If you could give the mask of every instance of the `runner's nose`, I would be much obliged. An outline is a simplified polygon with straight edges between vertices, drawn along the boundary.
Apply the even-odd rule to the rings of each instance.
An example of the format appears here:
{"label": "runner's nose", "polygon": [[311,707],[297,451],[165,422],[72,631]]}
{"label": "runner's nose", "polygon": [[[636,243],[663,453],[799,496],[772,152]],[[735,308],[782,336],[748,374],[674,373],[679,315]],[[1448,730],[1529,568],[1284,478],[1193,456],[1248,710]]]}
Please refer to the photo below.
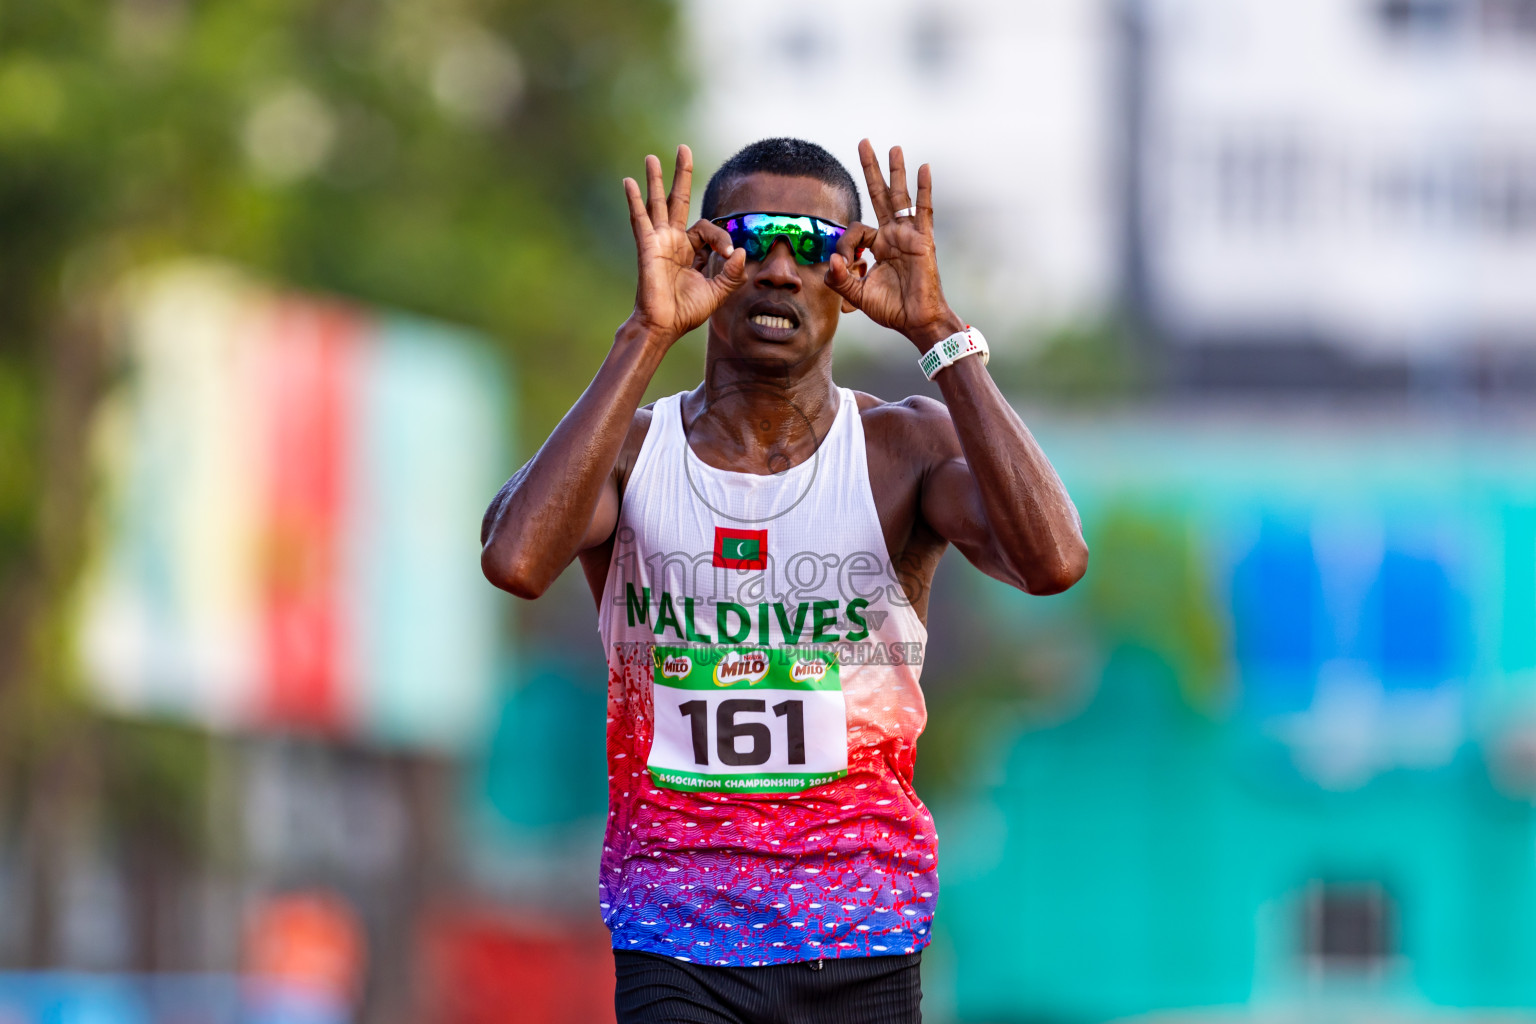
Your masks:
{"label": "runner's nose", "polygon": [[798,290],[801,284],[796,262],[788,239],[780,235],[774,241],[768,253],[762,262],[756,281],[761,285]]}

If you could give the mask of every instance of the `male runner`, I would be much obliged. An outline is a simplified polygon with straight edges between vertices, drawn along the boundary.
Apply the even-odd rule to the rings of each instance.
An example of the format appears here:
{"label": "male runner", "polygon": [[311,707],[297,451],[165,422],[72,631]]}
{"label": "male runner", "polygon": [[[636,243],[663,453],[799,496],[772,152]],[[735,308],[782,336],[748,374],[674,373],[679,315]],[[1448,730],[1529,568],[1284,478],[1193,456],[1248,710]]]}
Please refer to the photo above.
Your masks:
{"label": "male runner", "polygon": [[[986,573],[1035,595],[1061,592],[1083,576],[1088,558],[1075,509],[1047,459],[987,373],[984,343],[945,303],[935,258],[930,167],[920,167],[912,200],[900,147],[891,149],[888,184],[867,139],[859,151],[879,227],[861,225],[859,196],[849,173],[820,146],[776,138],[748,146],[715,172],[703,200],[703,219],[687,228],[693,157],[680,146],[670,194],[657,157],[646,157],[647,191],[624,179],[640,267],[635,307],[593,381],[536,455],[497,493],[483,524],[483,571],[495,585],[534,599],[578,556],[597,603],[609,663],[608,744],[610,812],[601,865],[600,904],[614,944],[620,1022],[919,1021],[919,956],[928,939],[937,887],[934,823],[911,787],[915,741],[926,720],[919,679],[930,581],[947,543]],[[916,396],[894,404],[834,385],[831,348],[840,313],[857,310],[910,339],[947,404]],[[691,391],[638,407],[658,365],[681,334],[708,322],[705,381]]]}

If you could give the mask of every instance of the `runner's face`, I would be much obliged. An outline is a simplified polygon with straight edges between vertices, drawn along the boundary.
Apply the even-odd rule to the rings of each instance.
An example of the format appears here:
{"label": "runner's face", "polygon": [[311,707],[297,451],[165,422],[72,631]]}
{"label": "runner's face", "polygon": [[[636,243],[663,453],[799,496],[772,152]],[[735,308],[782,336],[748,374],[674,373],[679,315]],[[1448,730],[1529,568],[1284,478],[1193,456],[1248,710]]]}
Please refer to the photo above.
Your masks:
{"label": "runner's face", "polygon": [[[736,354],[747,357],[774,356],[796,362],[827,345],[835,332],[843,300],[824,283],[829,263],[805,265],[797,263],[786,240],[778,239],[765,259],[746,262],[746,283],[728,296],[710,319],[710,332],[726,342]],[[757,211],[808,215],[847,225],[850,213],[846,196],[836,188],[813,178],[759,174],[742,179],[724,192],[716,215]],[[722,262],[717,254],[710,257],[710,272],[718,272]]]}

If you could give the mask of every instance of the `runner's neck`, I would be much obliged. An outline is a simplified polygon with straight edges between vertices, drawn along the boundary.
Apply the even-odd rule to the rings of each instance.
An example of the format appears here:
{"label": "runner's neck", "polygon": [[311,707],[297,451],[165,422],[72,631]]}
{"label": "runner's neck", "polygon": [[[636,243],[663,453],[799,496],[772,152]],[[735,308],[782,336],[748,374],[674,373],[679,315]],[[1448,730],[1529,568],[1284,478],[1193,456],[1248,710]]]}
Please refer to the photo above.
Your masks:
{"label": "runner's neck", "polygon": [[684,397],[682,408],[683,423],[690,448],[706,464],[718,469],[760,474],[782,472],[811,458],[831,429],[839,410],[840,392],[831,377],[829,363],[817,366],[812,374],[795,374],[781,362],[711,359],[706,381]]}

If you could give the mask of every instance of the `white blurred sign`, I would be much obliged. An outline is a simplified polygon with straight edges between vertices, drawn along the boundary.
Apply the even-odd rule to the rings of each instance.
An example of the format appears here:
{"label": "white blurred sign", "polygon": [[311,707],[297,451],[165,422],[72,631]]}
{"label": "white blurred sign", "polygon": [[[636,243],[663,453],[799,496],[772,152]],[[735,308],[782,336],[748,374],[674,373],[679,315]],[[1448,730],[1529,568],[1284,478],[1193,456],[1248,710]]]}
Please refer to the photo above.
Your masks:
{"label": "white blurred sign", "polygon": [[[770,6],[691,0],[684,5],[699,99],[697,151],[695,215],[709,174],[741,146],[766,137],[788,135],[822,144],[846,165],[864,193],[857,143],[867,135],[884,163],[889,146],[903,145],[913,189],[918,165],[933,164],[936,232],[946,291],[955,307],[1007,346],[1010,326],[1047,324],[1100,312],[1111,296],[1115,215],[1106,155],[1109,145],[1112,24],[1100,3],[1077,0],[956,0],[947,4],[906,0],[851,0],[838,4],[791,0]],[[842,337],[867,338],[875,331],[859,317],[850,317]],[[875,223],[865,194],[864,221]]]}
{"label": "white blurred sign", "polygon": [[1176,339],[1221,342],[1300,337],[1340,342],[1355,348],[1410,355],[1488,344],[1536,344],[1536,23],[1507,2],[1295,0],[1148,0],[1143,161],[1145,256],[1155,308]]}

